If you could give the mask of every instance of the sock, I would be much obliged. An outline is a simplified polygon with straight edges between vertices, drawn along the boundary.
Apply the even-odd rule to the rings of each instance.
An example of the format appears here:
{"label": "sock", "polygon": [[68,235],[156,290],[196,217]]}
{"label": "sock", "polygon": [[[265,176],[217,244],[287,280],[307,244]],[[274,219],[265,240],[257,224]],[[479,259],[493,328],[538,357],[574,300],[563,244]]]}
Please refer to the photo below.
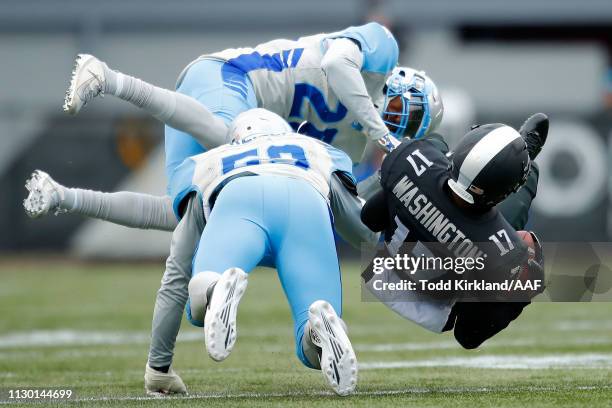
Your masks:
{"label": "sock", "polygon": [[144,110],[159,120],[173,128],[191,134],[200,144],[209,149],[216,147],[228,142],[227,125],[222,118],[214,114],[197,100],[187,95],[155,86],[142,80],[111,69],[105,65],[105,79],[104,92],[118,97]]}
{"label": "sock", "polygon": [[141,193],[125,192],[107,193],[90,190],[74,188],[59,187],[63,189],[63,198],[59,203],[59,208],[65,211],[112,222],[121,225],[134,228],[163,230],[164,231],[173,231],[177,224],[177,220],[173,212],[171,199],[167,196],[159,197]]}
{"label": "sock", "polygon": [[193,320],[203,324],[206,310],[208,309],[208,305],[217,282],[220,276],[218,273],[210,271],[204,271],[196,274],[190,281],[188,285],[188,290],[190,302],[190,309],[191,317]]}
{"label": "sock", "polygon": [[311,335],[312,331],[310,328],[310,323],[308,322],[305,327],[302,339],[301,345],[304,355],[310,363],[314,369],[319,369],[321,368],[320,364],[321,348],[313,343]]}
{"label": "sock", "polygon": [[114,95],[141,108],[146,110],[156,118],[163,122],[166,122],[171,119],[176,108],[176,100],[175,93],[165,89],[157,87],[140,79],[111,69],[105,65],[105,77],[106,79],[104,89],[105,93]]}
{"label": "sock", "polygon": [[58,183],[57,182],[55,188],[57,192],[54,195],[54,200],[57,200],[57,207],[60,212],[71,212],[75,205],[76,195],[73,189],[67,188],[63,186]]}

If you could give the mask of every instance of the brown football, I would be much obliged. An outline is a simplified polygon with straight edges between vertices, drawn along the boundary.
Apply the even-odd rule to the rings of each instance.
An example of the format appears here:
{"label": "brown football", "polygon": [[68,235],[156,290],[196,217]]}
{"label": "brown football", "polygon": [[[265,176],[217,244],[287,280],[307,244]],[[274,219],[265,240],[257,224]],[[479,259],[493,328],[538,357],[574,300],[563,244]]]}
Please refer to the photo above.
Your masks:
{"label": "brown football", "polygon": [[535,249],[535,243],[533,239],[533,237],[529,231],[528,231],[520,230],[522,231],[517,231],[517,234],[528,247],[529,255],[529,259],[534,259],[536,254]]}
{"label": "brown football", "polygon": [[[531,260],[535,259],[536,252],[535,249],[535,243],[532,234],[528,231],[520,230],[522,231],[517,231],[517,233],[523,242],[527,245],[528,249],[528,259]],[[529,274],[528,264],[526,262],[522,267],[518,278],[522,281],[528,280]]]}

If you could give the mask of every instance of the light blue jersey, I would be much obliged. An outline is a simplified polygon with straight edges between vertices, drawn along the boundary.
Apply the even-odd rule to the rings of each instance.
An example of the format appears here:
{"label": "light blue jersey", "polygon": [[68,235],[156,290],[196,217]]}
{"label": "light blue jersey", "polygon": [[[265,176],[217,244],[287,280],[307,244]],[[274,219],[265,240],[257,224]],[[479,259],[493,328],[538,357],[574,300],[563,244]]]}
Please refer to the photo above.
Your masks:
{"label": "light blue jersey", "polygon": [[[367,139],[359,123],[359,119],[342,104],[329,85],[321,64],[330,41],[339,38],[349,38],[359,45],[363,58],[361,76],[374,103],[382,104],[384,100],[383,89],[385,80],[398,62],[399,49],[396,41],[388,29],[377,23],[369,23],[364,25],[352,27],[334,33],[320,34],[302,37],[296,40],[279,39],[264,43],[252,48],[236,48],[202,56],[187,67],[184,73],[203,61],[217,61],[222,63],[219,73],[213,72],[213,76],[220,77],[225,88],[246,100],[254,93],[257,107],[268,109],[284,118],[296,129],[305,121],[309,122],[300,131],[345,151],[354,162],[358,162],[361,158]],[[182,75],[178,82],[183,86]]]}
{"label": "light blue jersey", "polygon": [[174,198],[173,208],[178,217],[182,200],[191,192],[197,192],[203,201],[205,216],[210,214],[216,196],[226,183],[237,176],[245,174],[285,176],[294,179],[302,180],[309,184],[329,203],[331,175],[335,172],[342,172],[352,178],[352,162],[346,153],[312,138],[297,134],[259,137],[246,143],[225,145],[185,160],[177,170],[175,178],[174,189],[171,194]]}

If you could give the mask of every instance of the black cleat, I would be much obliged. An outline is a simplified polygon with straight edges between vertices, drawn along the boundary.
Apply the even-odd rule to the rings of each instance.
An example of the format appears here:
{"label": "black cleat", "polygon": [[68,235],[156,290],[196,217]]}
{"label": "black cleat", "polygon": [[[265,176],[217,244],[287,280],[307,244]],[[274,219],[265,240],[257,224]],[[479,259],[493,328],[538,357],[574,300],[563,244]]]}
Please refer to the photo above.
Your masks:
{"label": "black cleat", "polygon": [[530,159],[534,160],[541,150],[546,141],[549,128],[549,120],[546,114],[542,113],[536,113],[529,117],[520,128],[519,132],[526,142]]}

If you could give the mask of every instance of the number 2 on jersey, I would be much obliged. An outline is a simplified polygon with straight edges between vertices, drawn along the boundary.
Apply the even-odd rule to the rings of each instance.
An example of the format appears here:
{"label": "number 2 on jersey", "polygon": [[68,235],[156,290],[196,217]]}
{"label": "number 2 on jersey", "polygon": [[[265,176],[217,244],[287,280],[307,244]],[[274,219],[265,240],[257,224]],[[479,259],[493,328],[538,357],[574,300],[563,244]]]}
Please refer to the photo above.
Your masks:
{"label": "number 2 on jersey", "polygon": [[[338,102],[336,109],[332,110],[328,105],[322,92],[316,87],[306,83],[299,83],[295,85],[293,101],[289,117],[296,117],[308,120],[302,116],[302,106],[307,100],[313,109],[321,120],[326,123],[334,123],[344,119],[347,114],[347,109],[342,103]],[[309,122],[304,130],[306,134],[310,136],[331,144],[338,130],[333,128],[328,128],[320,130]]]}

